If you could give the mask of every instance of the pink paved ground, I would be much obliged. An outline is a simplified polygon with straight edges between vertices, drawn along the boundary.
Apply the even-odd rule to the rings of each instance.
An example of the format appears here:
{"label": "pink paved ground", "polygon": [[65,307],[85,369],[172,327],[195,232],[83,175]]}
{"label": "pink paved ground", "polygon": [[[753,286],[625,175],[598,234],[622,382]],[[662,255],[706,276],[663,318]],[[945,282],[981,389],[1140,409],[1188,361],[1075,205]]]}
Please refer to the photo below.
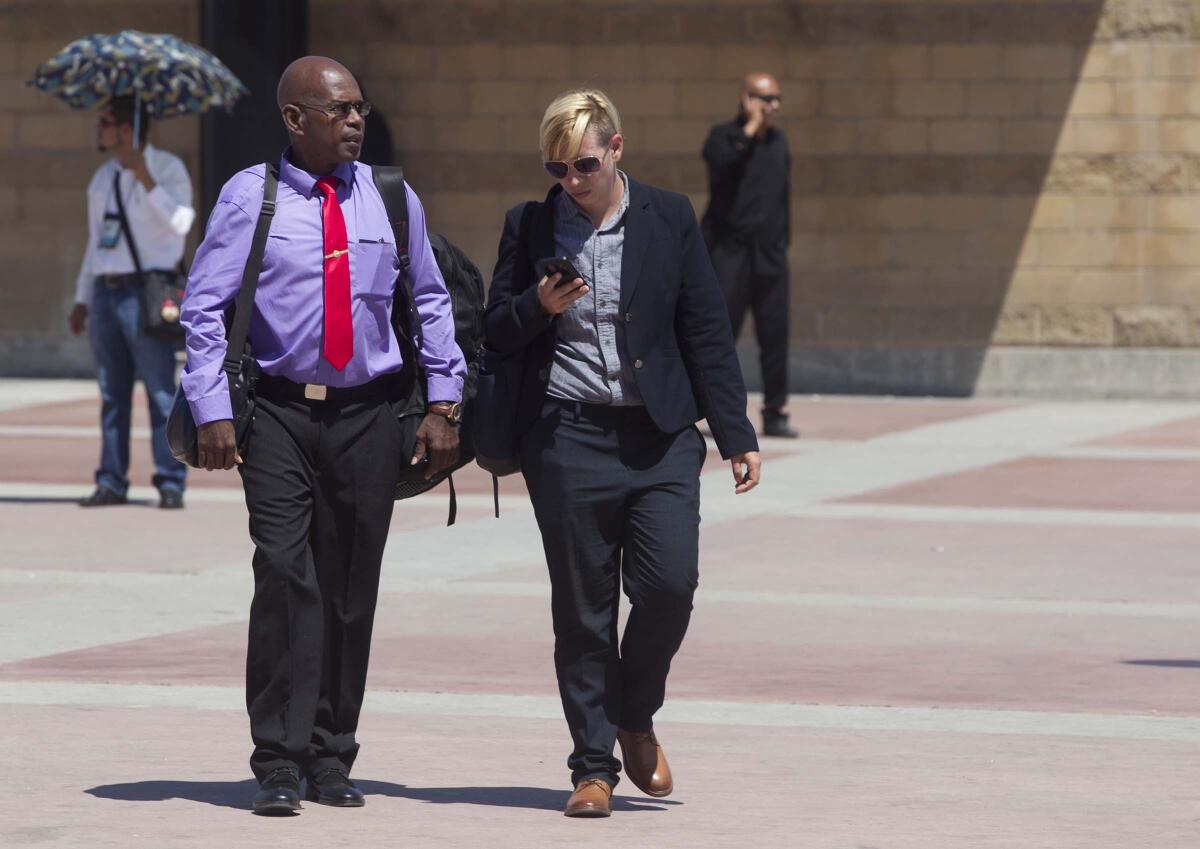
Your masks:
{"label": "pink paved ground", "polygon": [[870,492],[846,499],[845,503],[874,503],[990,507],[1045,508],[1195,513],[1200,511],[1200,461],[1127,459],[1113,460],[1033,457],[977,470],[933,478],[897,487]]}
{"label": "pink paved ground", "polygon": [[[651,800],[623,782],[609,822],[571,822],[558,813],[566,797],[567,736],[556,711],[545,569],[518,478],[504,481],[505,518],[490,519],[490,479],[464,473],[459,528],[444,531],[445,493],[396,505],[392,551],[415,533],[450,564],[475,563],[476,571],[429,574],[391,562],[376,624],[369,689],[383,696],[428,698],[430,707],[366,710],[355,774],[369,796],[361,812],[308,807],[294,820],[263,820],[248,814],[247,721],[239,708],[251,548],[235,475],[193,475],[194,495],[183,514],[165,514],[144,505],[89,513],[63,499],[89,490],[96,438],[46,433],[0,437],[0,635],[0,683],[0,739],[17,757],[0,798],[0,847],[416,846],[855,847],[882,849],[1192,849],[1200,844],[1200,559],[1200,467],[1185,455],[1149,460],[1132,449],[1195,450],[1200,408],[1126,426],[1122,405],[1089,407],[1101,434],[1077,440],[1117,452],[1103,460],[1059,456],[1045,443],[947,470],[936,451],[902,483],[871,472],[912,463],[884,438],[939,424],[939,439],[969,425],[975,447],[991,415],[1037,411],[1034,403],[795,398],[791,410],[806,440],[764,445],[769,479],[748,517],[705,495],[700,589],[688,639],[673,666],[668,704],[681,718],[658,727],[676,772],[677,792],[667,800]],[[0,426],[57,427],[95,424],[94,400],[25,406],[0,412]],[[835,449],[870,459],[837,497],[797,502]],[[1053,731],[1074,718],[1114,729],[1100,734]],[[135,441],[136,484],[146,483],[148,446]],[[1176,739],[1154,739],[1154,720],[1182,723]],[[1012,509],[1038,510],[1038,523],[1004,517]],[[1012,443],[1009,425],[997,418],[995,445]],[[488,539],[513,558],[490,565]],[[1062,510],[1096,510],[1091,519],[1056,518]],[[143,685],[182,701],[158,706]],[[729,474],[714,453],[706,475]],[[852,506],[861,516],[819,514]]]}
{"label": "pink paved ground", "polygon": [[1134,430],[1110,437],[1096,440],[1089,444],[1100,446],[1200,449],[1200,417],[1179,420],[1153,427]]}
{"label": "pink paved ground", "polygon": [[[370,799],[366,808],[350,812],[310,805],[294,820],[265,820],[246,815],[242,805],[254,786],[240,771],[242,718],[231,712],[97,710],[90,724],[110,730],[100,741],[79,725],[77,710],[19,708],[9,715],[26,736],[60,741],[40,766],[57,777],[54,795],[38,797],[34,786],[10,783],[6,804],[39,813],[8,832],[15,846],[184,847],[279,845],[369,846],[802,847],[933,847],[1194,846],[1195,754],[1164,744],[974,736],[946,740],[939,735],[681,726],[669,734],[679,783],[677,798],[654,800],[618,787],[614,817],[606,821],[571,821],[558,814],[567,792],[543,777],[558,767],[556,721],[508,720],[499,739],[492,719],[365,717],[362,730],[365,745],[356,770]],[[197,741],[200,750],[178,746],[181,731]],[[1079,775],[1095,776],[1096,784],[1079,784]],[[73,752],[90,752],[85,763]]]}

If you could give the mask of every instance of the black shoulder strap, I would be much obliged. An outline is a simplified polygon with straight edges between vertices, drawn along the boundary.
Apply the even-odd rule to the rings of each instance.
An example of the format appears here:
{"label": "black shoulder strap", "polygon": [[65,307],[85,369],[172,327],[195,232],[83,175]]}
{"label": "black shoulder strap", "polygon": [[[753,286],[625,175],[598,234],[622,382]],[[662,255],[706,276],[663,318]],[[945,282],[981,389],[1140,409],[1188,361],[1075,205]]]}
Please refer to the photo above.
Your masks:
{"label": "black shoulder strap", "polygon": [[255,299],[267,238],[275,211],[278,182],[278,167],[269,161],[266,165],[263,200],[237,298],[232,324],[227,339],[227,350],[223,365],[225,371],[232,374],[239,373]]}
{"label": "black shoulder strap", "polygon": [[140,257],[126,214],[121,193],[120,180],[122,169],[118,168],[114,177],[114,192],[116,199],[118,215],[122,231],[126,239],[136,271],[140,277],[143,272]]}
{"label": "black shoulder strap", "polygon": [[[393,327],[398,330],[404,329],[400,319],[405,313],[408,318],[406,334],[418,350],[423,346],[421,321],[417,312],[410,274],[411,260],[409,253],[409,213],[403,166],[372,166],[373,179],[383,201],[388,218],[392,228],[400,265],[400,272],[397,282],[399,293],[404,297],[393,301]],[[396,310],[396,303],[402,304],[402,309]]]}
{"label": "black shoulder strap", "polygon": [[402,166],[372,166],[372,173],[375,184],[384,202],[388,217],[393,229],[397,250],[403,271],[407,274],[410,264],[408,248],[408,228],[409,222],[407,194],[404,182],[404,174]]}
{"label": "black shoulder strap", "polygon": [[[388,218],[392,228],[400,264],[400,272],[397,282],[404,297],[404,308],[407,312],[415,346],[418,350],[422,347],[421,323],[416,310],[410,277],[411,259],[409,253],[409,219],[407,195],[402,167],[372,165],[373,179],[384,203]],[[458,506],[452,473],[447,477],[449,488],[449,509],[447,525],[454,525]],[[394,298],[393,315],[393,326],[397,325],[398,312]]]}
{"label": "black shoulder strap", "polygon": [[554,206],[552,202],[544,202],[537,205],[535,213],[532,217],[532,246],[536,253],[535,260],[542,257],[555,255],[554,222]]}

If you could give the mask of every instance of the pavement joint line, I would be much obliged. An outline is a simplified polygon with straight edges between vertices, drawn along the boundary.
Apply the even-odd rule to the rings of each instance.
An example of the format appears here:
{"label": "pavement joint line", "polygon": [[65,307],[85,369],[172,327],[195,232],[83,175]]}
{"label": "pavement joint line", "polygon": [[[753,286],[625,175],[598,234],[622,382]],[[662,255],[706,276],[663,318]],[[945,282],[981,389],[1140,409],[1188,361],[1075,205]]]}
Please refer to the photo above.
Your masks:
{"label": "pavement joint line", "polygon": [[93,400],[99,403],[97,385],[94,379],[50,379],[0,378],[0,411],[13,410],[72,401]]}
{"label": "pavement joint line", "polygon": [[[67,438],[90,438],[99,442],[99,430],[96,426],[38,425],[0,425],[0,437]],[[148,440],[151,435],[150,429],[137,427],[130,430],[130,438]]]}
{"label": "pavement joint line", "polygon": [[[795,593],[768,591],[711,589],[700,588],[695,599],[698,606],[714,604],[751,604],[823,609],[872,609],[1027,615],[1106,616],[1200,620],[1200,604],[1139,601],[1102,601],[1079,599],[1044,599],[876,595],[837,593]],[[144,573],[0,570],[0,585],[92,586],[124,592],[137,586],[153,595],[152,585],[164,593],[202,585],[208,592],[220,585],[240,602],[247,592],[249,577],[241,571],[210,570],[194,573],[157,575]],[[547,583],[520,581],[486,581],[467,578],[454,581],[385,576],[380,585],[381,594],[398,594],[508,598],[550,598]],[[244,614],[213,602],[211,614],[235,622],[244,621]],[[9,604],[0,601],[0,610],[15,616],[30,603],[26,601]]]}
{"label": "pavement joint line", "polygon": [[[820,609],[874,609],[928,611],[956,613],[1020,614],[1065,616],[1114,616],[1138,618],[1176,618],[1194,621],[1200,618],[1200,604],[1187,603],[1003,598],[856,595],[836,593],[798,593],[709,589],[697,590],[696,605],[702,607],[711,604],[747,604],[789,606]],[[458,582],[399,582],[382,586],[380,592],[527,598],[550,598],[549,584],[525,582],[491,582],[470,580]]]}
{"label": "pavement joint line", "polygon": [[908,505],[860,502],[815,504],[795,509],[789,514],[801,518],[857,519],[866,518],[881,520],[944,523],[965,523],[1099,526],[1103,527],[1200,528],[1200,514],[1112,510],[1085,510],[1054,508],[970,507],[926,505]]}
{"label": "pavement joint line", "polygon": [[[0,498],[73,498],[87,496],[95,486],[90,480],[77,483],[52,483],[0,481]],[[193,487],[186,490],[185,499],[190,503],[244,503],[243,489],[239,485],[227,487]],[[424,494],[404,501],[404,505],[415,505],[421,508],[435,508],[444,514],[447,490],[440,486]],[[459,493],[457,499],[460,505],[468,507],[486,506],[490,509],[493,505],[492,495]],[[158,491],[152,486],[131,486],[127,494],[131,501],[157,501]],[[526,495],[500,495],[502,519],[506,510],[513,511],[530,504]]]}
{"label": "pavement joint line", "polygon": [[[0,424],[0,437],[23,438],[42,438],[87,439],[99,442],[100,435],[98,426],[34,424]],[[801,454],[817,453],[830,447],[857,444],[864,441],[862,439],[814,439],[779,441],[768,443],[767,447],[771,455],[776,458]],[[131,438],[148,442],[152,434],[149,428],[135,427],[130,430]],[[715,442],[710,435],[704,434],[708,448],[715,449]]]}
{"label": "pavement joint line", "polygon": [[1119,447],[1099,446],[1081,446],[1062,449],[1045,455],[1055,459],[1106,460],[1125,461],[1200,461],[1200,449],[1146,447],[1138,446]]}
{"label": "pavement joint line", "polygon": [[[842,730],[1013,735],[1040,737],[1093,737],[1137,741],[1162,741],[1200,745],[1200,718],[1130,714],[1078,713],[962,708],[842,705],[673,699],[668,701],[658,718],[664,723]],[[244,710],[244,691],[239,687],[138,684],[35,682],[0,682],[0,704],[10,705],[134,709]],[[561,720],[561,703],[556,696],[368,690],[364,712],[389,715],[426,715]]]}
{"label": "pavement joint line", "polygon": [[[1200,514],[1122,510],[1082,510],[1065,508],[975,507],[873,503],[804,502],[782,506],[765,504],[753,514],[765,518],[867,518],[914,522],[1058,525],[1088,525],[1129,527],[1200,528]],[[0,482],[0,498],[69,498],[86,495],[93,483],[77,484]],[[185,496],[190,503],[245,503],[241,488],[191,488]],[[502,520],[515,514],[532,513],[527,495],[502,495],[500,499]],[[444,493],[439,488],[417,498],[405,501],[403,509],[411,508],[444,510]],[[457,499],[460,505],[468,509],[493,506],[492,495],[459,492]],[[707,525],[745,518],[704,506],[701,511]],[[130,487],[129,496],[132,500],[152,501],[158,498],[154,487]],[[455,527],[496,520],[491,515],[474,519],[460,520]]]}

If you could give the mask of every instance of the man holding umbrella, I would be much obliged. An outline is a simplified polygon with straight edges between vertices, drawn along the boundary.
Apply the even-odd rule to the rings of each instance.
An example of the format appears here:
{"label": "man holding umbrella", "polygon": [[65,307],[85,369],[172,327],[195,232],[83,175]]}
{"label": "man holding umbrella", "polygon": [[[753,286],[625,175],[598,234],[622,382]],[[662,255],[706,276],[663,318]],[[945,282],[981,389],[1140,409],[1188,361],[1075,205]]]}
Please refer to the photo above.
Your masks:
{"label": "man holding umbrella", "polygon": [[[180,158],[146,145],[150,120],[204,112],[217,107],[228,110],[248,90],[218,59],[199,47],[169,35],[125,30],[112,34],[95,33],[73,41],[37,68],[28,84],[54,96],[73,109],[98,109],[97,142],[99,149],[114,156],[95,173],[88,190],[89,241],[77,285],[76,303],[67,322],[77,336],[89,329],[102,396],[103,447],[95,492],[80,503],[87,507],[123,504],[126,500],[132,384],[140,375],[149,395],[156,471],[154,482],[160,492],[160,508],[182,508],[185,468],[170,455],[165,433],[174,391],[174,346],[143,333],[142,290],[146,283],[141,271],[169,271],[179,263],[194,216],[190,179]],[[162,319],[170,323],[176,304],[162,301]]]}
{"label": "man holding umbrella", "polygon": [[89,239],[77,282],[75,305],[67,319],[72,334],[89,333],[102,400],[102,446],[95,491],[79,503],[86,508],[122,504],[127,500],[132,389],[136,377],[143,381],[149,401],[153,456],[160,509],[182,509],[186,467],[171,455],[165,433],[175,387],[174,343],[142,332],[140,288],[143,284],[122,223],[122,213],[144,269],[169,269],[178,265],[183,255],[185,238],[193,224],[192,189],[187,169],[179,157],[146,144],[150,122],[144,106],[139,110],[132,95],[112,98],[98,113],[96,129],[98,150],[113,156],[97,169],[87,189]]}

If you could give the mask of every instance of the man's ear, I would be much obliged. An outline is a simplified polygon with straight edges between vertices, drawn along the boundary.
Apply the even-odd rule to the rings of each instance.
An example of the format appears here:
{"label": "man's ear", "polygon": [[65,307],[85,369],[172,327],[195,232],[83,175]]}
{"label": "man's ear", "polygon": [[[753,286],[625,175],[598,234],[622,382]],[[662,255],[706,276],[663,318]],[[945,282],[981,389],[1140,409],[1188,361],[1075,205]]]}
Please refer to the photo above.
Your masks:
{"label": "man's ear", "polygon": [[305,122],[303,110],[293,104],[285,104],[280,111],[286,128],[290,133],[298,135],[303,135]]}

